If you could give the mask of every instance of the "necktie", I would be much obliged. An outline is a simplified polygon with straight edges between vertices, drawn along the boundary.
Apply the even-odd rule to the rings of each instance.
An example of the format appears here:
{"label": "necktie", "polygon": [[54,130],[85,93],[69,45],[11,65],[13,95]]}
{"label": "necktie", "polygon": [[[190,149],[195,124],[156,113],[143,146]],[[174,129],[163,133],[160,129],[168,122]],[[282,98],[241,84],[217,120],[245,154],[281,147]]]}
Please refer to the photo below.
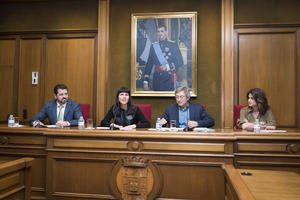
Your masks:
{"label": "necktie", "polygon": [[63,107],[61,104],[59,107],[59,113],[57,119],[57,121],[63,121],[63,110],[62,112]]}

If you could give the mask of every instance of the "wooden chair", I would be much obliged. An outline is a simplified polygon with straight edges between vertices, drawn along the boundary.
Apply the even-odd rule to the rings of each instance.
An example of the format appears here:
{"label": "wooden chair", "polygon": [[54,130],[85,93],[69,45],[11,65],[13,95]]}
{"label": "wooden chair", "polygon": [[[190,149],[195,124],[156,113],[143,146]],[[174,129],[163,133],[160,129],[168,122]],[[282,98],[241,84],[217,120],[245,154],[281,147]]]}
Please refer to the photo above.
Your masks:
{"label": "wooden chair", "polygon": [[240,117],[240,110],[245,107],[247,107],[247,105],[234,105],[233,116],[233,126],[234,128],[238,128],[236,122],[237,124],[237,121]]}
{"label": "wooden chair", "polygon": [[89,117],[90,111],[90,104],[81,104],[81,109],[82,115],[85,121],[86,122]]}

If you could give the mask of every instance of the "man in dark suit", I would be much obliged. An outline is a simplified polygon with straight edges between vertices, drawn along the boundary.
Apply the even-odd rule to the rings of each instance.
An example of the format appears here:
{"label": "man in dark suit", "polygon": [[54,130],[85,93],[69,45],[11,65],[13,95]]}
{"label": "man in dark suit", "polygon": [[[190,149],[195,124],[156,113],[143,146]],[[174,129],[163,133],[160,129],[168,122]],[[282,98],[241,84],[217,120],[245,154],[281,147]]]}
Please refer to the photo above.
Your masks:
{"label": "man in dark suit", "polygon": [[82,115],[81,110],[81,106],[79,103],[69,100],[68,95],[68,89],[66,85],[62,84],[59,84],[54,87],[54,94],[55,100],[47,102],[40,112],[33,117],[30,121],[30,125],[34,126],[35,127],[38,125],[44,125],[42,121],[43,121],[48,117],[49,121],[51,125],[55,125],[61,127],[70,126],[74,126],[78,125],[78,120]]}
{"label": "man in dark suit", "polygon": [[180,87],[175,90],[175,92],[176,104],[170,105],[172,106],[167,107],[165,112],[162,116],[161,123],[163,125],[168,124],[166,123],[170,124],[170,120],[176,120],[176,127],[184,128],[188,128],[191,129],[197,127],[212,127],[214,124],[214,120],[204,109],[202,105],[194,103],[189,102],[190,97],[190,93],[188,88],[186,87]]}
{"label": "man in dark suit", "polygon": [[159,41],[153,43],[151,46],[148,60],[146,64],[143,84],[146,91],[150,89],[150,84],[149,86],[150,79],[150,75],[154,70],[153,79],[153,91],[174,91],[174,86],[178,80],[177,79],[177,73],[179,68],[183,66],[183,58],[180,50],[177,43],[173,41],[168,40],[167,35],[167,27],[164,25],[160,25],[157,30],[157,34]]}

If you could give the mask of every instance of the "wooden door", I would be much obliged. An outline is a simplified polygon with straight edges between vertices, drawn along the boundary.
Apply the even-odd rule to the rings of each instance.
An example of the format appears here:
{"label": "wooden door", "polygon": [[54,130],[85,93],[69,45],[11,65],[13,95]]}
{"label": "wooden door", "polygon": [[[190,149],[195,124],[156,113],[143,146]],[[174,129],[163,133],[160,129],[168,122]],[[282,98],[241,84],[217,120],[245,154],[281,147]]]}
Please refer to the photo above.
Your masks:
{"label": "wooden door", "polygon": [[95,34],[81,34],[76,35],[49,35],[47,39],[47,49],[46,54],[47,58],[46,62],[45,79],[45,93],[46,101],[53,100],[53,86],[59,83],[67,84],[69,91],[69,98],[77,102],[84,104],[90,104],[90,116],[93,117],[94,88],[95,90],[94,78],[95,74]]}
{"label": "wooden door", "polygon": [[[35,114],[39,112],[40,108],[43,103],[43,98],[41,94],[41,85],[43,85],[42,63],[43,41],[42,36],[36,36],[28,37],[21,38],[20,43],[20,55],[19,60],[20,58],[19,71],[19,86],[18,111],[19,115],[25,116],[27,115],[26,119],[22,119],[25,121],[29,121]],[[32,72],[38,72],[38,80],[37,84],[32,84]]]}
{"label": "wooden door", "polygon": [[285,29],[274,29],[246,29],[236,30],[236,98],[236,103],[242,105],[247,104],[246,94],[249,89],[257,87],[262,89],[266,92],[269,103],[277,121],[277,125],[281,127],[297,127],[297,116],[300,116],[296,109],[299,103],[296,91],[299,86],[297,83],[297,75],[296,73],[299,68],[296,61],[297,55],[297,33],[296,29],[287,28]]}
{"label": "wooden door", "polygon": [[5,38],[1,37],[0,40],[0,98],[0,122],[6,122],[8,114],[16,114],[16,103],[17,97],[16,93],[17,73],[17,69],[15,64],[16,44],[16,38],[13,37],[9,38],[10,37]]}

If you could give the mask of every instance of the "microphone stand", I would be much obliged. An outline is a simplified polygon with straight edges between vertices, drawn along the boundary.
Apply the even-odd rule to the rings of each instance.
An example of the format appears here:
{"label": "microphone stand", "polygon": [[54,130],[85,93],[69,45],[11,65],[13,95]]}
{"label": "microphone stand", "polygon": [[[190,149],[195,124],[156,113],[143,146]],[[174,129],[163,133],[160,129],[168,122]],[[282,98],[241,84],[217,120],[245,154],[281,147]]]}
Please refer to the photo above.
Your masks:
{"label": "microphone stand", "polygon": [[116,130],[118,129],[114,127],[114,125],[116,121],[116,113],[114,108],[115,108],[114,106],[113,111],[113,115],[114,119],[112,124],[110,126],[110,130]]}
{"label": "microphone stand", "polygon": [[186,123],[187,121],[186,127],[182,130],[186,132],[188,131],[192,131],[193,129],[194,128],[189,128],[188,125],[188,120],[189,110],[187,110],[186,119]]}
{"label": "microphone stand", "polygon": [[110,126],[110,130],[114,130],[114,124],[111,124]]}

